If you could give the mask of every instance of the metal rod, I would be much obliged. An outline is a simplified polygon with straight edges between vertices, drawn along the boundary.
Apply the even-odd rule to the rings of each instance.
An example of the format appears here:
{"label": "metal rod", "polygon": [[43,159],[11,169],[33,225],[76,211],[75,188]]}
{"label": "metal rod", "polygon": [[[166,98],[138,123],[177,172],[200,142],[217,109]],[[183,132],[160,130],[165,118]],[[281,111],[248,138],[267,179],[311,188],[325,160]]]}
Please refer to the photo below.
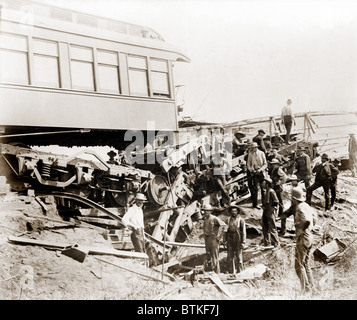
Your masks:
{"label": "metal rod", "polygon": [[18,137],[25,136],[44,135],[52,134],[69,133],[88,133],[92,130],[84,129],[79,129],[79,130],[61,131],[46,132],[28,133],[20,134],[4,135],[0,135],[0,139],[3,138]]}

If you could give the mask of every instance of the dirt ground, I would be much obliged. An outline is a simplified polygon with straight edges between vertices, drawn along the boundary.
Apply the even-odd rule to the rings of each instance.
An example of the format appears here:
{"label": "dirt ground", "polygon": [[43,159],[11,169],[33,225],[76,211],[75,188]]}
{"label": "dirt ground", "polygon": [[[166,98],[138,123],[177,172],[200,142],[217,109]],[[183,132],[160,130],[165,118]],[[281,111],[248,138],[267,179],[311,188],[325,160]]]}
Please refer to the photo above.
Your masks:
{"label": "dirt ground", "polygon": [[[42,208],[34,198],[19,195],[11,192],[0,199],[0,299],[5,300],[152,300],[159,299],[182,300],[254,300],[277,299],[290,300],[308,298],[300,293],[300,285],[294,270],[294,238],[281,238],[282,247],[276,250],[266,250],[254,255],[245,253],[245,269],[263,263],[268,269],[264,277],[226,285],[233,297],[229,297],[210,281],[197,281],[194,286],[179,273],[175,281],[148,267],[142,259],[124,258],[106,255],[87,255],[83,263],[62,254],[60,250],[55,250],[41,246],[16,244],[8,241],[9,236],[49,241],[74,245],[112,247],[111,243],[104,234],[92,229],[64,226],[56,222],[30,217],[30,215],[44,215]],[[327,264],[317,260],[312,261],[313,272],[318,290],[317,294],[307,297],[310,299],[333,300],[357,298],[357,241],[353,242],[357,236],[357,199],[352,196],[357,194],[356,180],[352,177],[349,171],[344,171],[339,175],[337,202],[333,210],[328,217],[324,217],[322,189],[314,192],[313,205],[317,210],[319,218],[315,230],[315,249],[337,237],[348,246],[336,262]],[[261,210],[252,209],[249,202],[241,204],[245,220],[259,230]],[[202,222],[198,220],[188,242],[204,243],[200,236]],[[248,237],[247,244],[258,244],[263,236],[253,232]],[[184,251],[186,255],[196,253],[200,255],[204,253],[204,249],[192,249]],[[222,272],[225,271],[226,251],[220,253]],[[121,266],[122,268],[97,260],[97,257]],[[127,268],[148,276],[148,278],[123,269]],[[225,279],[226,274],[222,273],[221,279]],[[287,199],[285,205],[289,205]]]}

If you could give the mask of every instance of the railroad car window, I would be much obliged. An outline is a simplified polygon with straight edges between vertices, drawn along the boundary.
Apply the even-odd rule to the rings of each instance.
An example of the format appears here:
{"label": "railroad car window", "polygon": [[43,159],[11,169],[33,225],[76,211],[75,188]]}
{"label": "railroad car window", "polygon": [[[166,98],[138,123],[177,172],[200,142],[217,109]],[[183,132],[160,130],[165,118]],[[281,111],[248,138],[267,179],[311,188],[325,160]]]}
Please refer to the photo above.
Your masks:
{"label": "railroad car window", "polygon": [[169,88],[168,62],[164,60],[152,59],[151,60],[151,73],[152,87],[153,95],[156,96],[160,96],[169,97],[170,93]]}
{"label": "railroad car window", "polygon": [[71,45],[70,49],[71,61],[71,75],[72,87],[73,89],[86,90],[94,91],[94,84],[93,61],[93,53],[91,48],[75,46]]}
{"label": "railroad car window", "polygon": [[148,96],[148,87],[147,68],[147,64],[146,57],[132,56],[128,56],[129,78],[129,87],[131,95]]}
{"label": "railroad car window", "polygon": [[77,23],[78,23],[89,26],[94,27],[98,27],[97,18],[89,16],[83,14],[77,13],[76,18],[77,16]]}
{"label": "railroad car window", "polygon": [[52,87],[59,87],[59,75],[58,52],[58,46],[56,42],[49,41],[40,39],[33,39],[34,65],[34,84]]}
{"label": "railroad car window", "polygon": [[119,62],[118,58],[118,54],[115,52],[101,50],[97,50],[98,62],[98,79],[99,91],[111,93],[120,93],[119,78],[119,70],[118,66]]}
{"label": "railroad car window", "polygon": [[51,18],[64,21],[71,22],[72,22],[72,14],[71,12],[56,8],[51,8],[51,13],[50,11]]}
{"label": "railroad car window", "polygon": [[27,42],[27,38],[25,37],[10,34],[0,33],[0,81],[21,84],[29,84],[28,54]]}
{"label": "railroad car window", "polygon": [[107,24],[107,30],[125,34],[127,31],[127,25],[124,23],[113,21],[108,21]]}

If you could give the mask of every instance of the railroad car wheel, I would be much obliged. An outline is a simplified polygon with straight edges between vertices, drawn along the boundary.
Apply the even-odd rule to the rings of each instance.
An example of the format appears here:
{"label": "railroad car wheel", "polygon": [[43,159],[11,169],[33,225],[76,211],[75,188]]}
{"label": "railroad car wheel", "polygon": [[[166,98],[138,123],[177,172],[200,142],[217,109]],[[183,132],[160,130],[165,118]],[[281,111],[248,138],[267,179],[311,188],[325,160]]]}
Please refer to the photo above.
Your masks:
{"label": "railroad car wheel", "polygon": [[158,175],[157,174],[148,184],[147,195],[149,200],[154,204],[158,206],[163,206],[167,201],[170,187],[165,177]]}

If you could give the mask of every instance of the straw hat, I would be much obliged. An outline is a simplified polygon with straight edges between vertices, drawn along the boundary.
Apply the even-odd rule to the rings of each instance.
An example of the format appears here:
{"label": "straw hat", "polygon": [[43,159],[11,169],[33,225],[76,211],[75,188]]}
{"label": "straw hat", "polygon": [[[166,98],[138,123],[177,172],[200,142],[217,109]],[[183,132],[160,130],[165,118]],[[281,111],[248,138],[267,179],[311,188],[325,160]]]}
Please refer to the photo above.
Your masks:
{"label": "straw hat", "polygon": [[144,194],[140,193],[137,193],[135,199],[135,200],[146,201],[147,201],[147,199]]}

